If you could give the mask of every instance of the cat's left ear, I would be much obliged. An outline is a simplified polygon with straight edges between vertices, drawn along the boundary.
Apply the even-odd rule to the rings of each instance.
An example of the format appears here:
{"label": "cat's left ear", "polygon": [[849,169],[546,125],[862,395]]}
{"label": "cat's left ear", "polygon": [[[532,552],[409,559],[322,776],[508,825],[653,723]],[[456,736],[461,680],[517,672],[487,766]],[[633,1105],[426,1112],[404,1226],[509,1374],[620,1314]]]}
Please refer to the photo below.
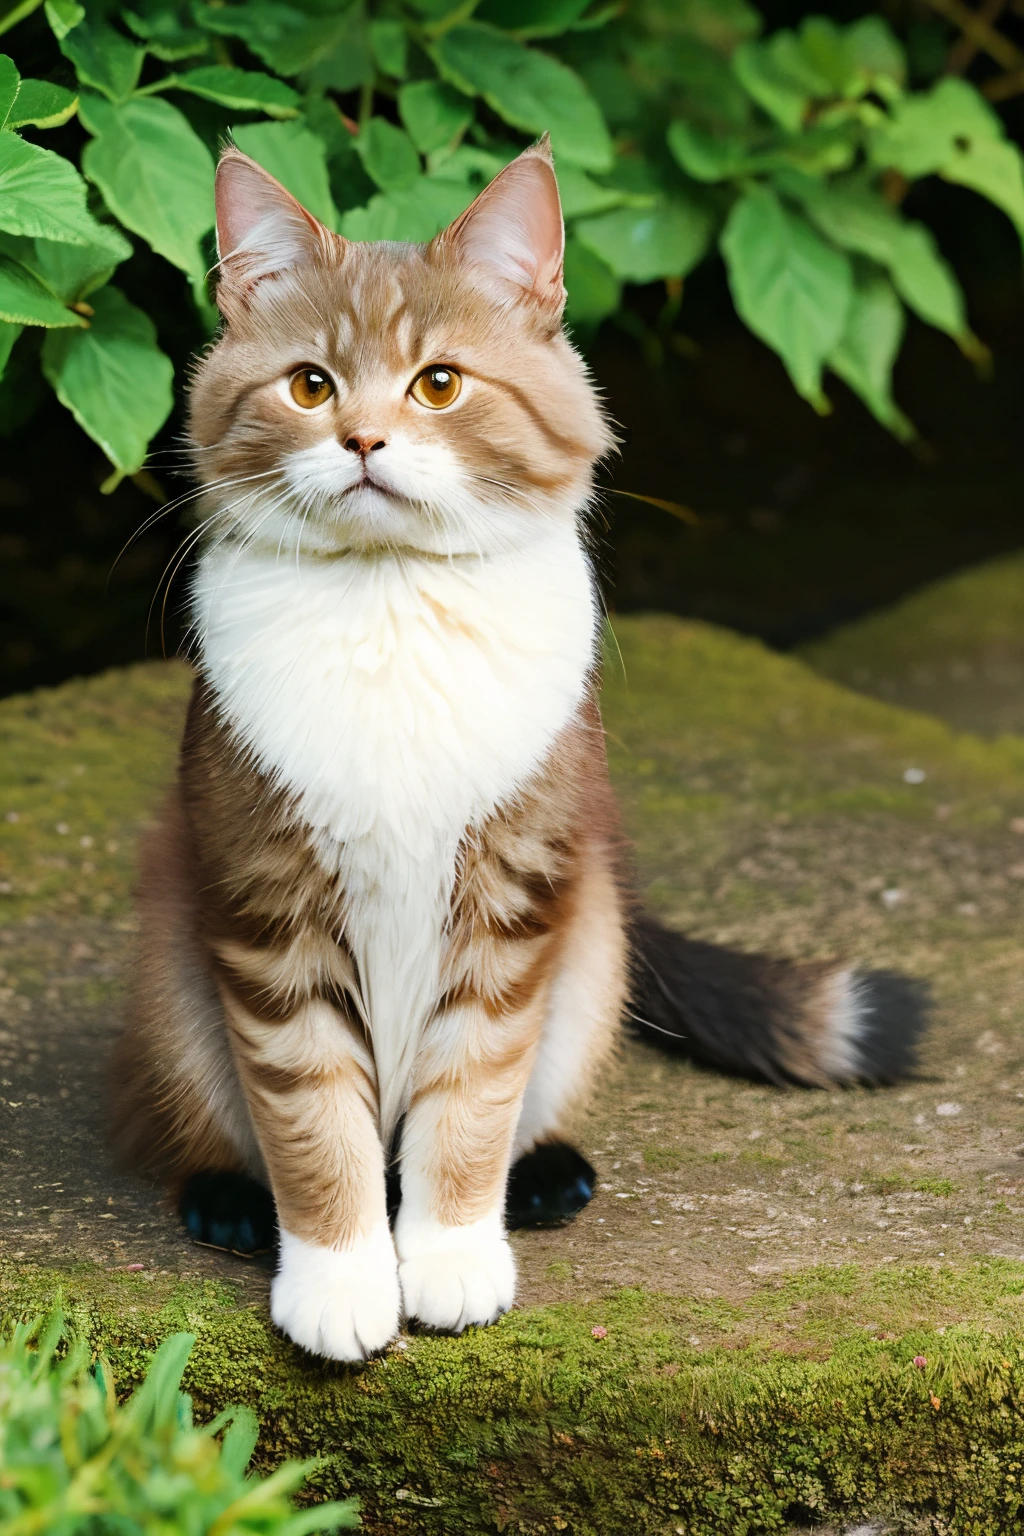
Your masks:
{"label": "cat's left ear", "polygon": [[552,315],[560,315],[566,298],[563,282],[564,224],[548,134],[502,170],[457,220],[435,238],[434,246],[451,252],[475,269],[487,286],[501,297],[527,297]]}

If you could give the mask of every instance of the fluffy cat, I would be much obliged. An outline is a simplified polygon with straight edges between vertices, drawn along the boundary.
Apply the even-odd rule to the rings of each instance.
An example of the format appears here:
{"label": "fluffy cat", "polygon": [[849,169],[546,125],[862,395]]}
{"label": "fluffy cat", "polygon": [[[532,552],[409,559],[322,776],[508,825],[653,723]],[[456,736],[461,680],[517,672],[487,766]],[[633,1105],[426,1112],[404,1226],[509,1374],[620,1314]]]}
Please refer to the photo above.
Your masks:
{"label": "fluffy cat", "polygon": [[[552,1172],[544,1157],[606,1067],[629,998],[643,1028],[719,1065],[807,1083],[885,1078],[902,1066],[920,1015],[917,999],[901,980],[738,955],[670,934],[634,910],[608,778],[597,695],[599,610],[583,527],[595,463],[613,443],[598,397],[561,324],[563,225],[550,152],[544,140],[507,167],[456,222],[428,245],[350,243],[325,229],[252,160],[229,148],[216,173],[221,337],[195,369],[190,425],[208,520],[192,597],[197,672],[175,789],[145,851],[140,892],[141,952],[117,1063],[117,1136],[125,1157],[189,1195],[194,1233],[254,1247],[234,1205],[269,1184],[280,1230],[271,1315],[297,1344],[340,1361],[385,1347],[405,1317],[445,1330],[490,1322],[513,1302],[515,1273],[503,1217],[511,1164],[521,1185]],[[387,1165],[400,1174],[400,1204],[389,1222]]]}

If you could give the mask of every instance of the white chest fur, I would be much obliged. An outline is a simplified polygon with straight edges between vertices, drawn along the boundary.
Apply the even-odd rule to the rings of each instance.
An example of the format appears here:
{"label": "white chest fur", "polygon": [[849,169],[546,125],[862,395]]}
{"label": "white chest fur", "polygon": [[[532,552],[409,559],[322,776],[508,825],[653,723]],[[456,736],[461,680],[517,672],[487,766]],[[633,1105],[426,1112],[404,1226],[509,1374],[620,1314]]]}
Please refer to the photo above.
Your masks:
{"label": "white chest fur", "polygon": [[527,781],[579,704],[595,652],[596,614],[590,569],[573,528],[549,526],[528,549],[493,560],[438,561],[401,556],[296,560],[264,551],[212,550],[202,561],[193,594],[203,665],[226,716],[266,773],[296,796],[303,817],[314,831],[317,856],[341,870],[350,896],[346,927],[360,970],[364,1007],[374,1043],[385,1130],[402,1112],[416,1040],[435,1000],[442,933],[460,840]]}

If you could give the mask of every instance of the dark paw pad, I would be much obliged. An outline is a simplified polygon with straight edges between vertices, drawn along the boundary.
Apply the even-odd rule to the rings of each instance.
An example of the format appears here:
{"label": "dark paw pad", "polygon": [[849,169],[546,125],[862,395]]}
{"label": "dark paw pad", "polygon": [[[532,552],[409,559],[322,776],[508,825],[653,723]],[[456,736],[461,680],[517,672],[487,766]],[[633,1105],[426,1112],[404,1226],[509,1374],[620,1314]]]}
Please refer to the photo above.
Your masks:
{"label": "dark paw pad", "polygon": [[596,1175],[592,1166],[577,1150],[565,1143],[556,1142],[539,1145],[516,1162],[510,1173],[506,1201],[506,1223],[509,1228],[562,1224],[575,1216],[592,1197]]}
{"label": "dark paw pad", "polygon": [[191,1238],[198,1243],[246,1256],[267,1252],[274,1247],[277,1237],[276,1211],[272,1195],[262,1184],[243,1174],[227,1172],[207,1172],[193,1175],[185,1182],[179,1202],[179,1214]]}

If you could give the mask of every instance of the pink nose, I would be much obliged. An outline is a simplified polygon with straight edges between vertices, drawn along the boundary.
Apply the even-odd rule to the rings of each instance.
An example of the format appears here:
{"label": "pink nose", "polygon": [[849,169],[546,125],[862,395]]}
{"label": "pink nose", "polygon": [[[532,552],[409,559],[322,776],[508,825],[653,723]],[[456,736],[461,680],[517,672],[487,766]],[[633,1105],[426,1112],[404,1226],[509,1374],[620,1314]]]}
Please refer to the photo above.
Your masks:
{"label": "pink nose", "polygon": [[345,449],[353,453],[359,454],[365,458],[367,453],[382,449],[386,446],[384,438],[379,438],[373,433],[350,436],[344,443]]}

